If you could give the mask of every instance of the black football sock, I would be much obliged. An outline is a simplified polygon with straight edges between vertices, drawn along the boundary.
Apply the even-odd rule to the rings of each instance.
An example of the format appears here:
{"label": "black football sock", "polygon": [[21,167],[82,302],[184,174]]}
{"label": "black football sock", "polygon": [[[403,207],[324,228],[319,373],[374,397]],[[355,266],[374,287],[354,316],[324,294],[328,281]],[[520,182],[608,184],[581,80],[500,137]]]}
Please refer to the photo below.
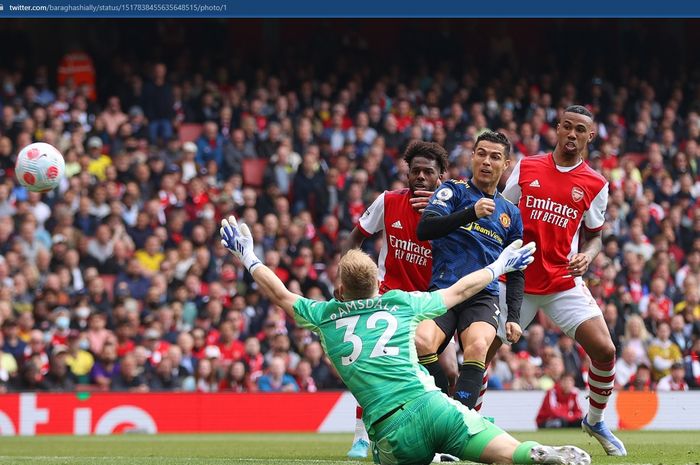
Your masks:
{"label": "black football sock", "polygon": [[470,409],[474,408],[479,397],[483,381],[483,377],[485,370],[484,362],[472,360],[465,360],[460,369],[460,373],[458,378],[454,395],[454,399],[458,401]]}
{"label": "black football sock", "polygon": [[429,354],[418,357],[419,363],[424,366],[433,377],[436,385],[440,389],[446,394],[448,394],[449,385],[447,377],[439,364],[437,353],[431,353]]}

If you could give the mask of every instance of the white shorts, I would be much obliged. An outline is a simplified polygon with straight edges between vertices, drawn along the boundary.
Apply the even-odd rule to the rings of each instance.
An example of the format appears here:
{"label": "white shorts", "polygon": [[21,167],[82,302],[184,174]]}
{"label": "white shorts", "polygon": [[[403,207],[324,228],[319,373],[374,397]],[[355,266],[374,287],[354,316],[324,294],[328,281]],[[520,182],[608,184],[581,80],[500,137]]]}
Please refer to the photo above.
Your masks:
{"label": "white shorts", "polygon": [[[585,285],[581,280],[577,280],[576,286],[568,290],[552,294],[538,295],[525,293],[520,312],[520,325],[523,330],[532,322],[540,308],[565,334],[575,339],[576,330],[583,322],[602,315],[602,311]],[[505,283],[499,282],[499,302],[501,309],[499,327],[497,333],[503,342],[507,343],[505,335],[505,326],[507,319],[506,290]]]}

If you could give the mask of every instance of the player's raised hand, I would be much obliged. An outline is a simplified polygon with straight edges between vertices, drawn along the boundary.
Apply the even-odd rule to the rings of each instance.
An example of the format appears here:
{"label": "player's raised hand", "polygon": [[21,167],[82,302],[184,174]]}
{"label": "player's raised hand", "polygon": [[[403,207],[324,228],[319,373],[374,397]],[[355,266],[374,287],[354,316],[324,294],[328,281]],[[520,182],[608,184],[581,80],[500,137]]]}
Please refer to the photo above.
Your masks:
{"label": "player's raised hand", "polygon": [[523,270],[534,261],[533,255],[536,249],[535,243],[531,242],[523,246],[522,240],[518,239],[505,248],[496,261],[487,267],[494,275],[494,279],[498,277],[502,274],[518,270]]}
{"label": "player's raised hand", "polygon": [[256,256],[254,252],[254,245],[252,236],[248,227],[246,224],[238,225],[236,218],[232,215],[227,219],[223,219],[221,223],[220,234],[222,239],[220,243],[225,247],[241,261],[250,273],[255,266],[262,264]]}
{"label": "player's raised hand", "polygon": [[476,202],[474,206],[477,217],[478,218],[489,216],[494,213],[496,205],[494,200],[489,198],[481,198]]}
{"label": "player's raised hand", "polygon": [[412,207],[420,213],[428,206],[429,200],[433,193],[433,191],[419,190],[415,190],[413,197],[409,199],[409,202]]}

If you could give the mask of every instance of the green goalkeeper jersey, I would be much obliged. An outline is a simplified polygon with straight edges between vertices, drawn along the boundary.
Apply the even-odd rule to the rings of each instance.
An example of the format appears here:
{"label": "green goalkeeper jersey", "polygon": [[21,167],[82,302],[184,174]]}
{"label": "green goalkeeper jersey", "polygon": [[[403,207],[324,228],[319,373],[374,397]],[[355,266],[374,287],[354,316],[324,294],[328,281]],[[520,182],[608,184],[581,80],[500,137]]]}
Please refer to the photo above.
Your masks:
{"label": "green goalkeeper jersey", "polygon": [[346,302],[335,300],[324,302],[301,298],[294,305],[296,323],[319,334],[323,347],[342,379],[364,410],[363,421],[368,428],[384,415],[409,401],[437,388],[431,375],[419,364],[414,342],[415,329],[420,321],[441,315],[447,310],[439,292],[408,292],[393,290],[377,297]]}

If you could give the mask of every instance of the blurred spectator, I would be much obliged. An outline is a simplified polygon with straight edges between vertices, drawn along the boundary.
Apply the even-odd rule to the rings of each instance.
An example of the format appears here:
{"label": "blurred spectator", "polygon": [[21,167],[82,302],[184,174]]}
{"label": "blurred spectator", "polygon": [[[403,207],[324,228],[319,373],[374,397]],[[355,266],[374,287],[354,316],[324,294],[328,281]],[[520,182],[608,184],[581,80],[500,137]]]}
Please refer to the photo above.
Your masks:
{"label": "blurred spectator", "polygon": [[172,122],[174,115],[174,100],[173,89],[166,79],[167,71],[167,66],[163,63],[156,63],[153,68],[152,80],[146,83],[143,87],[142,101],[145,114],[149,121],[148,128],[149,138],[150,142],[155,144],[159,141],[166,141],[170,139],[173,133]]}
{"label": "blurred spectator", "polygon": [[6,392],[7,387],[14,379],[17,375],[18,369],[17,361],[11,354],[0,351],[0,389],[5,390]]}
{"label": "blurred spectator", "polygon": [[678,361],[671,366],[670,374],[665,376],[659,380],[656,387],[657,391],[687,391],[689,387],[685,380],[685,370],[683,364]]}
{"label": "blurred spectator", "polygon": [[670,298],[666,294],[666,284],[662,278],[655,278],[651,281],[650,292],[641,299],[639,306],[640,311],[643,317],[647,316],[649,312],[649,305],[653,303],[657,306],[661,314],[661,318],[668,321],[673,312],[673,304]]}
{"label": "blurred spectator", "polygon": [[285,361],[286,372],[294,372],[297,368],[300,358],[298,354],[290,350],[291,347],[289,338],[287,334],[276,334],[271,341],[270,350],[265,355],[265,362],[267,365],[271,365],[273,358],[280,358]]}
{"label": "blurred spectator", "polygon": [[262,392],[296,392],[300,390],[294,378],[290,375],[285,373],[285,361],[280,357],[274,357],[270,363],[268,373],[260,377],[257,381],[258,389]]}
{"label": "blurred spectator", "polygon": [[243,357],[243,360],[246,365],[251,381],[255,382],[263,373],[265,362],[263,354],[262,354],[259,340],[253,336],[249,336],[245,342],[245,353]]}
{"label": "blurred spectator", "polygon": [[686,380],[691,388],[700,388],[700,338],[697,338],[694,342],[692,347],[689,352],[684,361],[686,376]]}
{"label": "blurred spectator", "polygon": [[111,391],[147,392],[149,389],[142,374],[138,372],[137,362],[133,354],[128,354],[121,358],[119,372],[115,375],[113,377],[111,381]]}
{"label": "blurred spectator", "polygon": [[514,390],[540,390],[540,381],[537,375],[537,367],[530,362],[527,358],[521,358],[518,369],[516,378],[513,382],[511,388]]}
{"label": "blurred spectator", "polygon": [[678,314],[671,319],[670,327],[671,331],[670,339],[680,350],[682,354],[686,354],[690,349],[692,345],[691,331],[693,326],[689,325],[686,325],[684,317]]}
{"label": "blurred spectator", "polygon": [[67,339],[67,352],[65,362],[76,379],[76,383],[81,384],[89,384],[90,380],[90,374],[95,362],[93,355],[88,351],[89,345],[87,338],[82,337],[80,332],[76,330],[71,330]]}
{"label": "blurred spectator", "polygon": [[104,122],[107,133],[110,138],[114,138],[120,126],[128,121],[128,117],[122,110],[120,100],[118,96],[112,96],[108,98],[106,106],[104,110],[100,115],[100,117]]}
{"label": "blurred spectator", "polygon": [[183,379],[180,377],[177,366],[174,366],[174,363],[170,357],[164,357],[152,372],[148,380],[148,391],[167,391],[178,390],[181,388]]}
{"label": "blurred spectator", "polygon": [[103,153],[104,144],[101,138],[96,136],[93,136],[88,139],[86,146],[88,157],[88,172],[99,180],[101,181],[105,181],[107,168],[112,164],[112,159],[107,154]]}
{"label": "blurred spectator", "polygon": [[218,344],[222,356],[222,360],[226,366],[230,365],[231,363],[239,360],[243,357],[245,350],[244,343],[240,340],[241,334],[238,324],[240,320],[240,312],[232,312],[229,316],[235,313],[236,319],[232,320],[230,319],[220,324],[220,334]]}
{"label": "blurred spectator", "polygon": [[312,341],[304,348],[304,356],[310,363],[312,370],[312,376],[318,389],[326,389],[333,388],[336,383],[336,381],[329,364],[325,359],[320,343],[316,341]]}
{"label": "blurred spectator", "polygon": [[318,390],[316,386],[315,382],[312,376],[312,370],[311,363],[307,360],[303,359],[298,363],[296,373],[296,380],[301,392],[315,392]]}
{"label": "blurred spectator", "polygon": [[553,388],[549,389],[546,393],[536,419],[538,428],[556,428],[579,427],[583,417],[583,413],[578,401],[579,392],[574,383],[574,376],[568,373],[563,375]]}
{"label": "blurred spectator", "polygon": [[615,389],[623,388],[626,384],[627,385],[634,374],[636,373],[638,364],[636,360],[636,352],[632,346],[626,346],[622,351],[621,357],[617,359],[615,367]]}
{"label": "blurred spectator", "polygon": [[3,341],[2,351],[11,355],[17,360],[21,360],[24,354],[26,343],[18,336],[19,332],[19,328],[16,320],[9,318],[3,321],[2,326]]}
{"label": "blurred spectator", "polygon": [[241,361],[234,361],[229,367],[225,375],[220,384],[219,389],[221,392],[229,391],[241,393],[246,392],[257,392],[257,385],[251,380],[246,365]]}
{"label": "blurred spectator", "polygon": [[657,328],[657,338],[650,342],[648,352],[648,357],[652,364],[652,379],[656,382],[663,377],[669,374],[672,364],[682,361],[682,355],[680,349],[669,339],[671,331],[668,323],[662,322]]}
{"label": "blurred spectator", "polygon": [[630,315],[627,320],[625,327],[625,334],[623,339],[624,349],[629,348],[634,354],[634,363],[638,365],[641,363],[650,363],[647,354],[649,343],[651,342],[642,318],[638,315]]}
{"label": "blurred spectator", "polygon": [[105,391],[110,390],[113,380],[120,372],[120,366],[117,360],[117,354],[115,345],[111,343],[103,344],[102,350],[90,371],[90,379],[92,384],[96,385],[97,389]]}
{"label": "blurred spectator", "polygon": [[55,346],[50,361],[49,371],[42,380],[39,389],[43,391],[51,391],[55,392],[68,391],[73,391],[75,388],[75,382],[72,374],[66,362],[67,349],[64,345],[59,346]]}
{"label": "blurred spectator", "polygon": [[204,124],[202,134],[197,140],[196,144],[198,149],[195,160],[200,167],[206,167],[211,160],[217,165],[221,167],[224,160],[224,137],[218,131],[217,123],[210,121]]}
{"label": "blurred spectator", "polygon": [[112,332],[106,328],[107,320],[104,314],[94,313],[90,315],[88,322],[88,329],[86,334],[90,350],[93,353],[101,353],[104,345],[108,339],[112,337]]}
{"label": "blurred spectator", "polygon": [[624,389],[632,391],[649,391],[653,390],[654,386],[651,375],[651,371],[648,365],[643,363],[638,365],[637,369],[635,373],[630,379]]}
{"label": "blurred spectator", "polygon": [[[562,358],[557,354],[553,354],[545,363],[542,371],[542,375],[539,381],[539,387],[544,390],[548,390],[553,388],[565,373],[565,367]],[[548,349],[553,351],[552,347]]]}
{"label": "blurred spectator", "polygon": [[195,374],[185,379],[182,386],[183,390],[187,391],[206,392],[217,392],[219,388],[218,374],[212,362],[211,358],[202,358],[197,365]]}
{"label": "blurred spectator", "polygon": [[684,294],[684,299],[676,304],[674,310],[677,314],[686,313],[692,316],[695,320],[700,321],[700,290],[691,286]]}

